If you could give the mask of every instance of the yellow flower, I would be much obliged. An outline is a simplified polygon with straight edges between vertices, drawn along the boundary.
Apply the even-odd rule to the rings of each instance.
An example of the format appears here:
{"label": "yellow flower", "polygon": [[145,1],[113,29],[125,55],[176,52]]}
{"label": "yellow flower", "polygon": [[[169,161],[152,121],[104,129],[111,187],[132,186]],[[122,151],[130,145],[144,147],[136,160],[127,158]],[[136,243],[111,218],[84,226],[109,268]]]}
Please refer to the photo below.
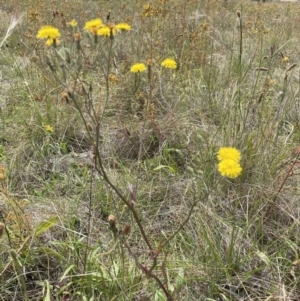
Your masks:
{"label": "yellow flower", "polygon": [[77,26],[77,21],[74,19],[69,22],[67,24],[73,27]]}
{"label": "yellow flower", "polygon": [[240,151],[235,148],[231,147],[221,147],[219,151],[217,156],[219,161],[226,160],[232,160],[238,163],[239,162],[241,158],[241,154]]}
{"label": "yellow flower", "polygon": [[108,78],[110,82],[111,81],[113,83],[117,83],[119,81],[118,77],[114,74],[110,74]]}
{"label": "yellow flower", "polygon": [[113,37],[116,33],[116,29],[115,28],[111,28],[107,26],[103,27],[99,29],[98,28],[97,35],[101,35],[109,37],[110,35],[111,29],[112,31]]}
{"label": "yellow flower", "polygon": [[125,23],[120,23],[118,24],[114,27],[118,30],[124,31],[127,30],[131,30],[131,26],[129,24]]}
{"label": "yellow flower", "polygon": [[0,165],[0,180],[4,180],[6,178],[5,174],[6,172],[6,168],[5,167]]}
{"label": "yellow flower", "polygon": [[56,39],[60,37],[60,34],[58,29],[52,26],[46,25],[44,26],[42,26],[38,32],[37,37],[39,39]]}
{"label": "yellow flower", "polygon": [[39,39],[47,39],[46,44],[47,46],[51,46],[52,44],[56,45],[60,43],[59,42],[58,38],[60,37],[60,33],[58,29],[52,26],[46,25],[44,26],[42,26],[38,32],[38,33],[36,37]]}
{"label": "yellow flower", "polygon": [[177,68],[177,64],[175,60],[170,58],[168,58],[164,60],[161,64],[161,66],[166,67],[164,68],[175,69]]}
{"label": "yellow flower", "polygon": [[57,38],[57,40],[53,39],[48,39],[45,44],[48,46],[50,46],[54,44],[55,46],[59,44],[60,44],[60,42]]}
{"label": "yellow flower", "polygon": [[46,131],[52,133],[53,131],[53,127],[49,125],[45,125],[44,128]]}
{"label": "yellow flower", "polygon": [[86,22],[85,26],[85,30],[88,32],[90,32],[94,34],[95,36],[97,33],[98,29],[104,26],[104,25],[101,19],[99,18],[91,20],[87,22]]}
{"label": "yellow flower", "polygon": [[222,176],[234,179],[235,178],[236,178],[241,174],[242,170],[242,168],[238,162],[234,160],[228,159],[224,159],[226,160],[222,160],[218,165],[218,170]]}
{"label": "yellow flower", "polygon": [[289,61],[289,57],[288,56],[284,56],[282,60],[282,62],[288,62]]}
{"label": "yellow flower", "polygon": [[130,71],[134,73],[142,72],[146,71],[146,67],[145,64],[141,63],[136,63],[131,67]]}

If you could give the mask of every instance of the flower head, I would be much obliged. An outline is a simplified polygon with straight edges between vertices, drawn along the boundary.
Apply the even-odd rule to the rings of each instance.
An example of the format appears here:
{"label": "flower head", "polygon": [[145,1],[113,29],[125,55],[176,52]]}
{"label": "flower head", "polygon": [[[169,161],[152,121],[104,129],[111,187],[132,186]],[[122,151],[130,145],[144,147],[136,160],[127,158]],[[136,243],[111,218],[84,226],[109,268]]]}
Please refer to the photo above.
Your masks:
{"label": "flower head", "polygon": [[69,22],[67,24],[73,27],[76,27],[77,25],[77,21],[74,19]]}
{"label": "flower head", "polygon": [[45,125],[44,128],[46,131],[52,133],[53,131],[53,127],[49,125]]}
{"label": "flower head", "polygon": [[284,56],[282,59],[282,62],[286,63],[284,62],[289,62],[289,57],[288,56]]}
{"label": "flower head", "polygon": [[239,162],[241,158],[241,154],[240,151],[235,148],[231,147],[221,147],[219,150],[218,154],[217,156],[219,161],[226,160],[232,160],[238,163]]}
{"label": "flower head", "polygon": [[177,68],[177,64],[175,60],[171,58],[168,58],[164,60],[161,64],[161,66],[166,67],[164,68],[175,69]]}
{"label": "flower head", "polygon": [[117,221],[116,217],[112,214],[111,213],[108,217],[108,221],[110,225],[111,226],[115,226]]}
{"label": "flower head", "polygon": [[87,22],[86,22],[85,26],[85,30],[88,32],[90,32],[94,34],[95,36],[97,33],[98,29],[104,26],[104,25],[101,19],[99,18],[91,20]]}
{"label": "flower head", "polygon": [[131,67],[130,71],[134,73],[142,72],[146,71],[146,67],[145,64],[141,63],[136,63]]}
{"label": "flower head", "polygon": [[59,42],[60,33],[58,29],[54,27],[49,25],[44,25],[46,26],[42,26],[38,32],[37,36],[35,36],[39,39],[47,39],[46,44],[47,46],[51,46],[52,44],[55,46],[60,43]]}
{"label": "flower head", "polygon": [[48,46],[52,46],[51,45],[57,46],[56,45],[60,44],[60,41],[57,39],[46,39],[48,40],[44,43]]}
{"label": "flower head", "polygon": [[105,27],[101,27],[99,30],[98,28],[97,35],[110,37],[112,31],[112,33],[113,37],[116,33],[116,29],[115,28],[111,28],[107,26],[103,26]]}
{"label": "flower head", "polygon": [[125,23],[119,23],[114,27],[118,30],[124,31],[127,30],[129,30],[127,31],[131,30],[131,26],[129,24]]}
{"label": "flower head", "polygon": [[6,174],[6,168],[5,167],[0,165],[0,180],[4,180],[6,177],[5,172]]}
{"label": "flower head", "polygon": [[224,159],[226,160],[222,160],[218,165],[218,170],[222,176],[234,179],[235,178],[236,178],[241,174],[242,170],[242,168],[238,162],[234,160],[228,159]]}

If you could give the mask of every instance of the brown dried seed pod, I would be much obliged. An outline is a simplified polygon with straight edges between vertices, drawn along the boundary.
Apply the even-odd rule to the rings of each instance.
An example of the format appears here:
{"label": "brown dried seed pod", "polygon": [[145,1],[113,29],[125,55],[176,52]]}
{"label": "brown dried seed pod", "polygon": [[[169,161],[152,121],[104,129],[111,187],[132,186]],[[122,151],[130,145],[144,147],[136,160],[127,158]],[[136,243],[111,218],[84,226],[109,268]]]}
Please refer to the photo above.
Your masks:
{"label": "brown dried seed pod", "polygon": [[2,237],[4,233],[5,225],[4,224],[0,222],[0,239]]}
{"label": "brown dried seed pod", "polygon": [[111,226],[115,226],[116,224],[116,217],[112,214],[111,213],[108,217],[108,221],[110,225]]}
{"label": "brown dried seed pod", "polygon": [[125,225],[122,230],[122,234],[124,235],[128,235],[130,233],[131,229],[131,225],[128,223],[126,224]]}

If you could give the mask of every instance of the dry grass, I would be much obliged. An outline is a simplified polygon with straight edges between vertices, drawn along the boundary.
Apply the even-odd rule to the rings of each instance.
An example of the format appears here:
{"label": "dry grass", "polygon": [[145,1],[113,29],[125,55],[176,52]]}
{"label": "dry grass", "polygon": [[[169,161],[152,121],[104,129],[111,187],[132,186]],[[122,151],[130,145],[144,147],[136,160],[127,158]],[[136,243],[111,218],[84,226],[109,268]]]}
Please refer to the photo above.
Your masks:
{"label": "dry grass", "polygon": [[[0,0],[0,33],[3,40],[0,58],[1,67],[0,108],[0,221],[7,226],[0,240],[0,283],[0,300],[168,300],[161,287],[141,266],[150,267],[153,258],[140,232],[139,221],[158,254],[154,272],[170,293],[172,300],[298,300],[300,295],[299,278],[299,178],[299,53],[300,7],[297,3],[257,2],[155,0],[148,4],[141,1],[38,1],[33,0],[4,2]],[[116,36],[109,56],[110,38],[99,37],[98,45],[82,30],[86,21],[98,17],[105,21],[110,10],[110,23],[128,22],[133,30]],[[217,170],[217,151],[222,146],[233,146],[241,151],[243,172],[239,178],[232,180],[222,177]],[[51,24],[61,31],[61,43],[56,50],[36,39],[36,32],[44,24]],[[127,200],[134,199],[138,222],[112,186],[94,168],[95,140],[108,178]],[[136,61],[146,64],[150,58],[152,73],[132,74],[129,69]],[[129,236],[118,236],[107,220],[110,213],[116,217],[116,228],[122,232],[127,224],[132,225]],[[163,69],[159,63],[166,57],[173,57],[178,65],[177,70]],[[24,14],[23,19],[5,39],[10,21]],[[79,30],[82,34],[80,56],[77,51],[73,34]],[[63,70],[61,63],[70,54],[71,63]],[[78,28],[72,28],[66,24],[74,18],[78,21]],[[91,107],[99,115],[99,131]],[[174,237],[160,250],[160,246],[175,233]]]}

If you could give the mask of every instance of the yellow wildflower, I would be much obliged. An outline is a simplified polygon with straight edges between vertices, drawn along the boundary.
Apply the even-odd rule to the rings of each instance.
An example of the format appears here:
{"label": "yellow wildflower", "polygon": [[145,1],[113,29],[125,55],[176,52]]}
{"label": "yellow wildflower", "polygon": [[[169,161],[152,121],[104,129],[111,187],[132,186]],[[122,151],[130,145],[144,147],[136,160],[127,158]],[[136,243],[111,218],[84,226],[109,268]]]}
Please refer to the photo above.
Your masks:
{"label": "yellow wildflower", "polygon": [[119,23],[114,27],[118,30],[124,31],[127,30],[131,30],[131,26],[129,24],[125,23]]}
{"label": "yellow wildflower", "polygon": [[175,69],[177,68],[177,64],[175,60],[171,58],[168,58],[164,60],[161,64],[161,66],[166,67],[164,68]]}
{"label": "yellow wildflower", "polygon": [[46,26],[42,26],[38,32],[37,36],[35,36],[39,39],[47,39],[46,44],[47,46],[51,46],[52,44],[55,46],[60,43],[59,42],[60,33],[58,29],[54,27],[49,25],[44,25]]}
{"label": "yellow wildflower", "polygon": [[142,72],[146,71],[146,67],[145,64],[141,63],[136,63],[131,67],[130,71],[134,73]]}
{"label": "yellow wildflower", "polygon": [[45,125],[44,128],[46,131],[52,133],[53,131],[53,127],[49,125]]}
{"label": "yellow wildflower", "polygon": [[217,156],[219,161],[226,160],[232,160],[238,163],[239,162],[241,158],[241,154],[240,151],[235,148],[231,147],[221,147],[219,151]]}
{"label": "yellow wildflower", "polygon": [[5,167],[0,165],[0,180],[4,180],[6,177],[5,172],[6,174],[6,168]]}
{"label": "yellow wildflower", "polygon": [[224,159],[226,160],[222,160],[218,165],[218,170],[222,176],[234,179],[235,178],[236,178],[241,174],[242,170],[242,168],[238,162],[234,160],[228,159]]}
{"label": "yellow wildflower", "polygon": [[289,61],[289,57],[288,56],[284,56],[282,60],[282,62],[288,62]]}
{"label": "yellow wildflower", "polygon": [[97,35],[101,35],[109,37],[112,30],[113,37],[116,33],[116,29],[115,28],[111,28],[107,26],[103,27],[102,26],[99,30],[98,28]]}
{"label": "yellow wildflower", "polygon": [[73,27],[76,27],[77,25],[77,21],[74,19],[69,22],[67,24]]}
{"label": "yellow wildflower", "polygon": [[117,83],[119,81],[118,77],[114,74],[110,74],[108,78],[110,82],[111,81],[113,83]]}
{"label": "yellow wildflower", "polygon": [[91,20],[87,22],[86,22],[85,26],[85,30],[88,32],[90,32],[94,34],[95,36],[97,33],[98,29],[104,26],[104,25],[101,19],[99,18]]}
{"label": "yellow wildflower", "polygon": [[57,40],[53,39],[48,39],[45,44],[48,46],[54,45],[55,46],[59,44],[60,44],[60,42],[57,38]]}

